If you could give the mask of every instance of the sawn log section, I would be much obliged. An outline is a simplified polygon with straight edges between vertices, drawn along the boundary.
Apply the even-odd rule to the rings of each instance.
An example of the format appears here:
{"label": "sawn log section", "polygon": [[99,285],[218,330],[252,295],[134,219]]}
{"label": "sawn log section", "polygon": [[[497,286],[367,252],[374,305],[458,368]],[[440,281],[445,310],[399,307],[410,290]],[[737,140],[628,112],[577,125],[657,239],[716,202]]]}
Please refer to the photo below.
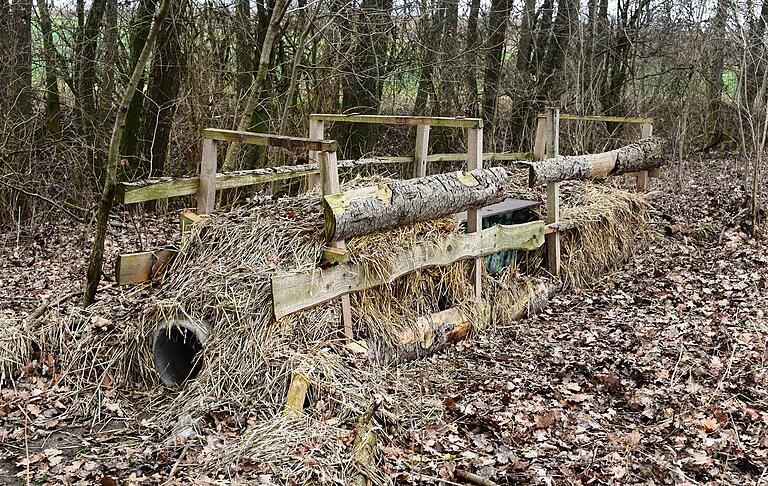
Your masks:
{"label": "sawn log section", "polygon": [[443,266],[462,260],[480,257],[507,250],[516,249],[534,250],[544,244],[544,223],[539,221],[517,225],[497,225],[481,231],[465,234],[452,234],[442,240],[435,243],[419,245],[406,252],[386,274],[367,272],[364,266],[349,264],[340,265],[324,270],[320,269],[294,274],[276,275],[272,277],[272,291],[274,310],[277,319],[297,311],[308,308],[339,297],[346,294],[390,283],[402,276],[426,267]]}
{"label": "sawn log section", "polygon": [[505,198],[504,186],[509,176],[503,167],[440,174],[408,180],[399,180],[324,196],[324,204],[326,237],[328,241],[346,239],[400,226],[426,221],[499,202]]}
{"label": "sawn log section", "polygon": [[664,164],[663,154],[665,142],[662,138],[650,137],[609,152],[577,156],[569,156],[538,161],[530,163],[529,184],[533,186],[553,182],[585,179],[655,169]]}

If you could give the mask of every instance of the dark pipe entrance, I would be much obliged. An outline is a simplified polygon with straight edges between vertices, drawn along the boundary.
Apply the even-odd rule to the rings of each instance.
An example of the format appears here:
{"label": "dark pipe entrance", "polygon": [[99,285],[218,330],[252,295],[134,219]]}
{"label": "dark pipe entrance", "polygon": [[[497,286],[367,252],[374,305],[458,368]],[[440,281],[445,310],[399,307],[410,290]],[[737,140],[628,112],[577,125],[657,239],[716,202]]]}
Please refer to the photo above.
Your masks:
{"label": "dark pipe entrance", "polygon": [[175,322],[159,327],[155,333],[153,345],[153,352],[156,369],[163,383],[170,386],[182,386],[186,381],[196,378],[202,367],[202,346],[208,334],[207,330],[195,325],[189,321],[184,320]]}

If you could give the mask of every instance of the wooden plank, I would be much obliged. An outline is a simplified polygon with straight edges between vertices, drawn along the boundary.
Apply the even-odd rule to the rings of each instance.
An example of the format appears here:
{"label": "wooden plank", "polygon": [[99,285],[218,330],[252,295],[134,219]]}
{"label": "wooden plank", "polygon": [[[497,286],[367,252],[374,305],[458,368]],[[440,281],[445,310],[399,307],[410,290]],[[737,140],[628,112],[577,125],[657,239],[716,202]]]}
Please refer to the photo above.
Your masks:
{"label": "wooden plank", "polygon": [[[636,191],[641,192],[648,190],[648,181],[649,175],[648,171],[641,171],[637,173],[636,180]],[[644,139],[653,136],[653,123],[643,123],[640,128],[641,135],[641,139]]]}
{"label": "wooden plank", "polygon": [[482,119],[476,118],[450,117],[399,116],[381,115],[362,115],[352,114],[348,115],[340,114],[311,114],[309,119],[314,119],[331,122],[364,123],[372,124],[403,125],[415,126],[422,125],[428,125],[442,127],[471,128],[482,128],[483,124]]}
{"label": "wooden plank", "polygon": [[[532,156],[532,152],[508,152],[504,153],[483,153],[482,157],[483,161],[497,162],[508,161],[519,161],[530,160]],[[432,154],[426,156],[426,162],[441,162],[466,161],[468,157],[467,153],[450,154],[446,153],[442,154]]]}
{"label": "wooden plank", "polygon": [[427,160],[429,140],[430,126],[428,125],[418,125],[416,128],[416,137],[413,178],[424,177],[427,175]]}
{"label": "wooden plank", "polygon": [[292,415],[297,417],[301,415],[303,410],[309,385],[310,384],[309,380],[303,372],[293,372],[287,395],[284,411],[287,415]]}
{"label": "wooden plank", "polygon": [[[559,156],[559,125],[560,121],[559,112],[559,108],[553,107],[548,110],[547,116],[548,140],[548,157],[555,159]],[[546,235],[548,271],[554,276],[559,276],[560,272],[561,247],[560,234],[556,232],[551,234]],[[547,208],[546,223],[553,224],[559,222],[560,201],[559,192],[560,182],[551,182],[547,184]]]}
{"label": "wooden plank", "polygon": [[537,124],[535,133],[534,146],[532,150],[532,158],[534,161],[543,160],[546,155],[548,133],[547,128],[547,118],[537,118]]}
{"label": "wooden plank", "polygon": [[202,131],[204,139],[232,142],[283,148],[288,149],[299,149],[321,151],[336,151],[338,146],[336,141],[330,140],[323,140],[310,138],[279,135],[241,131],[218,129],[207,128]]}
{"label": "wooden plank", "polygon": [[[324,139],[324,121],[310,118],[309,123],[309,138],[318,139]],[[319,170],[318,173],[308,175],[306,179],[306,190],[308,191],[313,189],[320,184]],[[310,163],[320,164],[319,151],[310,150],[308,158]]]}
{"label": "wooden plank", "polygon": [[197,210],[198,214],[207,214],[213,212],[215,208],[216,190],[217,156],[217,148],[214,140],[204,139],[203,142],[199,176],[197,196]]}
{"label": "wooden plank", "polygon": [[[626,123],[653,124],[653,118],[633,117],[607,116],[597,115],[584,115],[560,114],[560,121],[579,121],[602,122]],[[548,116],[544,113],[538,115],[539,120]]]}
{"label": "wooden plank", "polygon": [[[482,157],[483,151],[483,132],[481,128],[467,130],[467,139],[468,153],[467,166],[468,170],[483,169],[483,161]],[[482,257],[474,261],[473,280],[475,298],[482,299],[482,274],[484,266]],[[482,220],[479,212],[476,208],[467,210],[466,228],[468,233],[476,232],[482,230]]]}
{"label": "wooden plank", "polygon": [[333,247],[326,247],[323,251],[323,260],[336,263],[348,263],[350,259],[350,253],[345,249]]}
{"label": "wooden plank", "polygon": [[[323,195],[339,193],[340,187],[336,152],[322,152],[320,155],[320,166],[321,188]],[[354,340],[354,338],[350,296],[345,294],[341,296],[341,316],[343,332],[344,337],[348,340]],[[328,246],[342,251],[346,250],[346,244],[344,240],[338,240],[336,241],[331,241]]]}
{"label": "wooden plank", "polygon": [[[486,206],[480,209],[479,211],[481,219],[507,213],[535,207],[542,205],[539,201],[522,200],[511,198],[504,199],[504,201]],[[456,219],[461,222],[466,221],[467,217],[467,213],[465,211],[454,214]]]}
{"label": "wooden plank", "polygon": [[349,264],[335,266],[328,269],[316,269],[312,271],[293,274],[276,275],[272,277],[272,288],[274,311],[277,319],[294,312],[355,292],[389,283],[402,276],[427,267],[444,266],[461,260],[474,259],[502,251],[517,249],[532,250],[544,244],[544,221],[537,221],[518,225],[499,225],[472,233],[452,234],[437,242],[415,246],[396,260],[396,264],[385,274],[377,272],[366,272],[364,266]]}
{"label": "wooden plank", "polygon": [[125,254],[118,255],[115,265],[115,278],[118,285],[125,285],[143,282],[151,280],[162,279],[168,266],[176,255],[177,251],[172,249],[162,249],[155,251],[149,251]]}
{"label": "wooden plank", "polygon": [[183,210],[180,215],[180,226],[182,233],[187,231],[191,228],[192,224],[196,223],[202,220],[202,218],[194,212],[190,210]]}

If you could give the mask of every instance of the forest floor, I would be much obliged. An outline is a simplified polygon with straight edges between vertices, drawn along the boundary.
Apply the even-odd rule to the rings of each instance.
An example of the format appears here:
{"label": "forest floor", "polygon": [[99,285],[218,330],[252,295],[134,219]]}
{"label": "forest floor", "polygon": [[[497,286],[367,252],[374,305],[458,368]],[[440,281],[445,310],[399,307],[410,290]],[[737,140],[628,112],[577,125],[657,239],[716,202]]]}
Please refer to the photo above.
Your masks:
{"label": "forest floor", "polygon": [[[407,366],[415,369],[414,396],[423,388],[443,396],[443,422],[410,432],[409,440],[380,439],[381,465],[395,482],[424,484],[467,484],[457,477],[457,470],[472,472],[502,484],[768,484],[768,288],[768,242],[750,237],[737,163],[729,157],[687,160],[682,194],[673,194],[672,176],[657,183],[649,248],[588,288],[559,293],[540,314],[485,332],[443,353]],[[66,403],[55,400],[56,357],[46,354],[25,367],[15,386],[3,388],[0,404],[0,484],[151,484],[167,482],[178,470],[193,470],[195,461],[155,454],[137,424],[116,418],[92,430],[89,423],[67,418]],[[89,235],[83,226],[38,229],[34,234],[10,233],[0,250],[0,311],[18,317],[32,311],[45,297],[54,300],[80,288]],[[111,247],[137,249],[136,232]],[[155,241],[171,236],[136,224]],[[273,478],[259,475],[252,480],[268,484]],[[61,305],[76,305],[79,295]]]}

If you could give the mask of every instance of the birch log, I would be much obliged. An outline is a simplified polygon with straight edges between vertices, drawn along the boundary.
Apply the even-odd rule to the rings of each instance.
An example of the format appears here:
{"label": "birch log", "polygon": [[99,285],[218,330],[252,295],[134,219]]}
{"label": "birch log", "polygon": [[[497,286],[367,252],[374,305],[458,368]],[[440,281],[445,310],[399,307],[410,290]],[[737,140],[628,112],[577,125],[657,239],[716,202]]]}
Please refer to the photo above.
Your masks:
{"label": "birch log", "polygon": [[666,142],[662,138],[650,137],[609,152],[576,156],[569,156],[532,162],[530,166],[529,182],[532,187],[540,184],[570,180],[578,180],[659,168],[664,163],[663,154]]}
{"label": "birch log", "polygon": [[505,198],[504,186],[509,177],[503,166],[464,172],[445,173],[409,180],[400,180],[374,186],[370,186],[330,195],[324,197],[326,239],[330,241],[349,238],[396,227],[434,219],[466,210],[499,202]]}

